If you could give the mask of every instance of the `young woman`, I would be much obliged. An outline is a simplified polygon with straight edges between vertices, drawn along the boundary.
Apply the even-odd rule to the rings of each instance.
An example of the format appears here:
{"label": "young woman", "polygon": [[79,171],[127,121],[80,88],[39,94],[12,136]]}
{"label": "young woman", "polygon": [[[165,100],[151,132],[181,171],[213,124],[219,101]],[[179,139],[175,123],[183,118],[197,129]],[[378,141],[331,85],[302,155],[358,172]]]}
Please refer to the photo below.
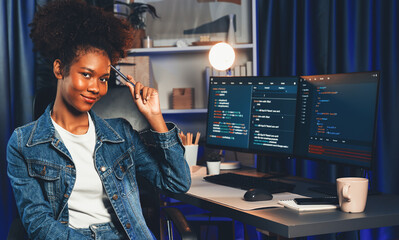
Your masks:
{"label": "young woman", "polygon": [[126,120],[120,119],[102,120],[90,108],[107,93],[107,82],[110,76],[110,64],[116,63],[119,58],[124,56],[131,42],[131,32],[128,24],[97,8],[75,0],[69,1],[53,1],[37,11],[31,26],[31,36],[36,50],[52,62],[54,74],[57,80],[57,91],[55,100],[38,120],[16,129],[10,139],[7,151],[8,173],[22,222],[31,239],[148,239],[155,238],[146,225],[141,210],[136,180],[136,175],[141,175],[159,188],[174,192],[186,192],[190,185],[190,171],[183,157],[183,149],[176,125],[165,123],[161,113],[157,90],[145,86],[128,76],[135,85],[128,84],[133,100],[150,124],[151,129],[138,134]]}

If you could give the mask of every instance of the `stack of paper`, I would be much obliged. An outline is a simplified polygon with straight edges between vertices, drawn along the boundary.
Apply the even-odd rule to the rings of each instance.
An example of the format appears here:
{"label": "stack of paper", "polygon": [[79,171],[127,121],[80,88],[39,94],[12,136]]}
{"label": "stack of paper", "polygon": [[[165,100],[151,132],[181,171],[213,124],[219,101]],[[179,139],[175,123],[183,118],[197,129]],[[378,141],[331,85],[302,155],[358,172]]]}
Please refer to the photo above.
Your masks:
{"label": "stack of paper", "polygon": [[335,209],[339,206],[338,205],[330,204],[324,204],[306,205],[299,205],[293,200],[279,200],[278,203],[288,208],[298,211],[315,211],[328,210]]}

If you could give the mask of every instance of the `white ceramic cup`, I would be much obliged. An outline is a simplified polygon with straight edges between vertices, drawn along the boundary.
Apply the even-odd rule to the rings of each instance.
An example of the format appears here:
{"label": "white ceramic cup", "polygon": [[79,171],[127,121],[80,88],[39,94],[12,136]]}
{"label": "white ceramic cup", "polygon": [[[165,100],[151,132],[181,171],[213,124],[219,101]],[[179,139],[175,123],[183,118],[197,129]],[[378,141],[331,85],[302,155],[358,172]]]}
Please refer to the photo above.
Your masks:
{"label": "white ceramic cup", "polygon": [[208,175],[216,175],[220,173],[220,163],[222,162],[218,161],[207,161],[207,165]]}
{"label": "white ceramic cup", "polygon": [[195,166],[197,164],[198,146],[199,145],[184,145],[185,149],[184,158],[185,158],[187,162],[190,167]]}
{"label": "white ceramic cup", "polygon": [[367,200],[368,188],[368,182],[369,182],[367,178],[353,177],[345,177],[343,178],[339,178],[336,180],[337,186],[337,191],[339,202],[340,207],[343,212],[356,213],[363,212],[365,208]]}

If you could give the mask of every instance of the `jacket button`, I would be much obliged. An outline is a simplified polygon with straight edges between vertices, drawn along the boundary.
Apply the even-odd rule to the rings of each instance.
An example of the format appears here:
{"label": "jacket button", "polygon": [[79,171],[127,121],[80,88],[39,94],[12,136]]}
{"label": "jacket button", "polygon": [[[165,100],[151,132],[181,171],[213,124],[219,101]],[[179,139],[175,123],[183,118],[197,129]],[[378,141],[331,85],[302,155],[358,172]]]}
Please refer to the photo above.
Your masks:
{"label": "jacket button", "polygon": [[65,199],[66,198],[69,198],[69,195],[68,194],[64,194]]}
{"label": "jacket button", "polygon": [[45,165],[40,173],[40,175],[45,176],[46,174],[46,167]]}
{"label": "jacket button", "polygon": [[112,197],[113,200],[117,200],[118,199],[118,195],[116,194],[115,193]]}
{"label": "jacket button", "polygon": [[107,171],[106,170],[106,167],[104,166],[103,166],[99,169],[103,172]]}
{"label": "jacket button", "polygon": [[130,229],[131,228],[131,224],[129,223],[128,223],[125,225],[127,229]]}

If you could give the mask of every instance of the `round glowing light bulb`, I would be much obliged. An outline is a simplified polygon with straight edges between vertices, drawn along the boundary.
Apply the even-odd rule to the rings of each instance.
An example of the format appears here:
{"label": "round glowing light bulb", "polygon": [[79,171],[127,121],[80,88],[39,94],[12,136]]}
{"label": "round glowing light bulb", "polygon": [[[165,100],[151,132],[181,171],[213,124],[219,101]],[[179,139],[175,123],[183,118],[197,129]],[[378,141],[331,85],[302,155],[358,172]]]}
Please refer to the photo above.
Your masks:
{"label": "round glowing light bulb", "polygon": [[209,60],[212,67],[220,71],[221,71],[225,70],[229,68],[233,65],[235,58],[235,54],[234,50],[231,45],[230,45],[226,43],[223,42],[215,44],[210,50],[209,55]]}

